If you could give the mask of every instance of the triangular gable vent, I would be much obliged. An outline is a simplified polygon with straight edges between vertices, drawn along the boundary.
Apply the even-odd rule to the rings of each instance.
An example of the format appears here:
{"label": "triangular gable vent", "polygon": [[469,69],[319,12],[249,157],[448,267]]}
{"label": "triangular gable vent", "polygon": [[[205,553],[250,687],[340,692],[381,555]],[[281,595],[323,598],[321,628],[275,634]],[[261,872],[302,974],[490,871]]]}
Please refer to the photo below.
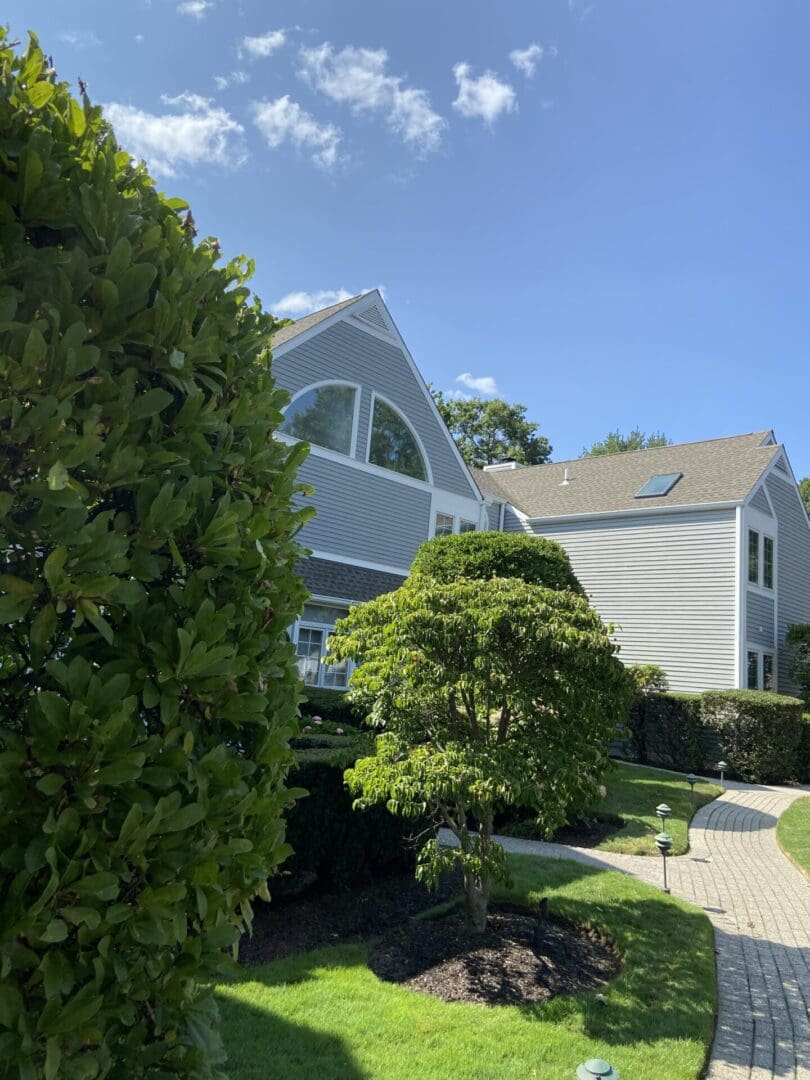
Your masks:
{"label": "triangular gable vent", "polygon": [[775,464],[775,468],[779,469],[782,472],[787,474],[788,470],[784,458],[779,458]]}
{"label": "triangular gable vent", "polygon": [[354,317],[359,320],[377,329],[390,333],[390,328],[378,306],[373,304],[359,312],[355,313]]}

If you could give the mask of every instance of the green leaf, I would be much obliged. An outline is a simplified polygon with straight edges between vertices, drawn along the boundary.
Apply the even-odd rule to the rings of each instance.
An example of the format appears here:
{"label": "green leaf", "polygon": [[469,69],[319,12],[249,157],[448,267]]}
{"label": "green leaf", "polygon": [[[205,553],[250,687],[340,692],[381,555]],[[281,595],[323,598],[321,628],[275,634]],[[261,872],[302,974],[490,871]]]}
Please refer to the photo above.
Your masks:
{"label": "green leaf", "polygon": [[46,1046],[46,1054],[43,1073],[44,1080],[57,1080],[62,1059],[62,1052],[57,1038],[48,1038]]}
{"label": "green leaf", "polygon": [[17,1017],[23,1012],[24,1007],[22,995],[18,988],[7,981],[0,982],[0,1024],[8,1028],[16,1028]]}
{"label": "green leaf", "polygon": [[174,399],[174,395],[161,388],[154,388],[136,398],[129,409],[128,418],[131,422],[142,420],[157,414],[164,410]]}
{"label": "green leaf", "polygon": [[28,334],[23,352],[22,363],[24,368],[34,369],[39,368],[45,361],[47,354],[47,347],[45,339],[42,333],[37,327],[33,327]]}
{"label": "green leaf", "polygon": [[199,823],[207,815],[204,807],[196,802],[182,807],[163,822],[157,831],[161,833],[167,833],[185,830]]}
{"label": "green leaf", "polygon": [[23,617],[27,613],[33,602],[32,597],[8,596],[0,596],[0,625],[14,622]]}
{"label": "green leaf", "polygon": [[132,260],[132,247],[129,241],[126,237],[120,237],[113,247],[107,261],[107,274],[113,281],[117,281],[130,265]]}
{"label": "green leaf", "polygon": [[99,784],[117,786],[138,779],[142,770],[141,766],[125,760],[121,760],[104,767],[93,776],[92,783]]}
{"label": "green leaf", "polygon": [[119,887],[118,877],[110,872],[102,872],[89,875],[70,885],[70,891],[77,893],[81,897],[87,897],[91,896],[103,901],[115,900],[118,895]]}
{"label": "green leaf", "polygon": [[62,576],[62,572],[67,559],[67,549],[63,547],[58,547],[53,550],[45,561],[43,571],[45,579],[51,590],[55,592]]}
{"label": "green leaf", "polygon": [[61,461],[57,461],[51,467],[48,473],[48,486],[53,491],[63,490],[70,483],[70,477],[67,470]]}
{"label": "green leaf", "polygon": [[41,158],[31,146],[27,146],[20,155],[20,170],[22,186],[22,205],[29,203],[40,185],[43,173],[43,166]]}
{"label": "green leaf", "polygon": [[121,276],[118,282],[118,287],[121,304],[129,308],[133,308],[141,304],[145,304],[148,297],[148,292],[157,274],[157,268],[151,263],[139,263],[129,267]]}
{"label": "green leaf", "polygon": [[64,941],[68,935],[68,928],[66,923],[60,919],[55,919],[49,922],[41,937],[43,941],[50,943],[58,943]]}
{"label": "green leaf", "polygon": [[54,94],[56,89],[55,84],[42,80],[34,84],[28,92],[28,99],[31,106],[35,109],[41,109],[50,101]]}
{"label": "green leaf", "polygon": [[30,635],[32,643],[41,649],[44,649],[56,630],[57,618],[54,605],[50,603],[42,608],[31,625]]}
{"label": "green leaf", "polygon": [[47,796],[52,796],[59,792],[65,783],[65,777],[57,773],[49,773],[38,781],[36,785],[37,789]]}
{"label": "green leaf", "polygon": [[86,122],[85,111],[82,105],[75,99],[71,98],[70,105],[70,110],[69,127],[74,137],[79,138],[83,135],[86,129]]}

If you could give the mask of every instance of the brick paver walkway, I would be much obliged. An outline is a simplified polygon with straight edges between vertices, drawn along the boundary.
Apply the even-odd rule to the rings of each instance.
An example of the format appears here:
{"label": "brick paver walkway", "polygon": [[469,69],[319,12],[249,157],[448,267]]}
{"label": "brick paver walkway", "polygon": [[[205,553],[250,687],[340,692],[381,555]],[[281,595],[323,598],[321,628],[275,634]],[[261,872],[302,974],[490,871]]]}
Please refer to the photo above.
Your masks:
{"label": "brick paver walkway", "polygon": [[[690,853],[669,860],[669,883],[674,894],[704,909],[714,924],[719,993],[718,1021],[706,1080],[810,1080],[810,882],[789,861],[776,844],[775,827],[778,816],[797,797],[808,791],[730,783],[727,793],[698,811],[690,828]],[[502,837],[505,849],[522,854],[541,854],[624,871],[660,887],[662,879],[660,858],[588,851],[559,845]]]}

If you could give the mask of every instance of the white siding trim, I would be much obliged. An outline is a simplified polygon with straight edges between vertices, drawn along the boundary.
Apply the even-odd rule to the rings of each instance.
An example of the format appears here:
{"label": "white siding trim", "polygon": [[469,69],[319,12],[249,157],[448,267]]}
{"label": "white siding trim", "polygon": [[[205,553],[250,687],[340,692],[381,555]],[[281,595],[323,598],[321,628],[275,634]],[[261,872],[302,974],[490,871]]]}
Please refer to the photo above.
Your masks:
{"label": "white siding trim", "polygon": [[340,555],[320,550],[310,549],[310,556],[342,564],[350,565],[404,576],[408,575],[411,567],[394,566]]}
{"label": "white siding trim", "polygon": [[603,521],[625,518],[652,517],[661,515],[730,510],[742,505],[741,499],[723,502],[630,508],[612,511],[550,516],[528,516],[511,504],[510,505],[515,514],[529,526],[552,524],[561,524],[585,522],[593,522],[596,528]]}
{"label": "white siding trim", "polygon": [[745,662],[743,644],[745,621],[744,599],[745,595],[743,586],[742,577],[745,571],[742,548],[743,538],[743,528],[742,524],[743,508],[738,506],[735,512],[735,629],[734,645],[736,658],[736,690],[744,687],[744,666]]}

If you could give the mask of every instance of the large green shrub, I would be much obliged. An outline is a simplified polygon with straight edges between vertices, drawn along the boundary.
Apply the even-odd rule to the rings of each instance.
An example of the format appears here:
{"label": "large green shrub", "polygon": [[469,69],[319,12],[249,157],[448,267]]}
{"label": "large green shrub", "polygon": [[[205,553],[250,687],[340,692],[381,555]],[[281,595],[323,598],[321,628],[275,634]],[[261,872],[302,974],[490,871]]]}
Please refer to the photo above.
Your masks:
{"label": "large green shrub", "polygon": [[810,707],[810,624],[792,624],[788,629],[785,642],[786,646],[793,651],[790,667],[790,675],[800,690],[806,707]]}
{"label": "large green shrub", "polygon": [[710,735],[702,720],[702,698],[697,694],[677,693],[651,693],[637,694],[630,709],[628,727],[631,734],[632,758],[640,762],[660,765],[683,771],[699,771],[705,768],[711,745]]}
{"label": "large green shrub", "polygon": [[573,572],[568,555],[560,545],[545,538],[514,533],[484,532],[469,532],[457,535],[438,537],[422,544],[417,552],[411,568],[410,578],[430,578],[437,582],[449,584],[461,578],[476,579],[489,579],[495,577],[508,577],[521,579],[528,583],[555,589],[567,589],[584,596],[584,591]]}
{"label": "large green shrub", "polygon": [[34,40],[21,58],[0,38],[0,739],[0,1074],[7,1077],[216,1076],[222,1056],[207,984],[223,970],[224,954],[251,922],[250,901],[286,852],[281,812],[292,796],[284,787],[296,714],[297,677],[285,630],[302,604],[303,590],[293,571],[301,513],[291,510],[301,452],[271,438],[285,400],[268,373],[271,320],[251,301],[241,265],[217,266],[216,244],[196,241],[182,202],[159,196],[143,167],[134,165],[87,100],[77,101],[52,77]]}
{"label": "large green shrub", "polygon": [[301,689],[304,697],[300,704],[300,712],[305,721],[317,716],[326,722],[340,725],[356,727],[362,722],[362,712],[350,700],[346,692],[341,690],[325,689],[305,686]]}
{"label": "large green shrub", "polygon": [[803,731],[802,702],[795,698],[753,690],[706,691],[702,696],[704,722],[718,733],[723,755],[737,774],[747,781],[755,783],[775,783],[795,778],[798,765],[798,753]]}

